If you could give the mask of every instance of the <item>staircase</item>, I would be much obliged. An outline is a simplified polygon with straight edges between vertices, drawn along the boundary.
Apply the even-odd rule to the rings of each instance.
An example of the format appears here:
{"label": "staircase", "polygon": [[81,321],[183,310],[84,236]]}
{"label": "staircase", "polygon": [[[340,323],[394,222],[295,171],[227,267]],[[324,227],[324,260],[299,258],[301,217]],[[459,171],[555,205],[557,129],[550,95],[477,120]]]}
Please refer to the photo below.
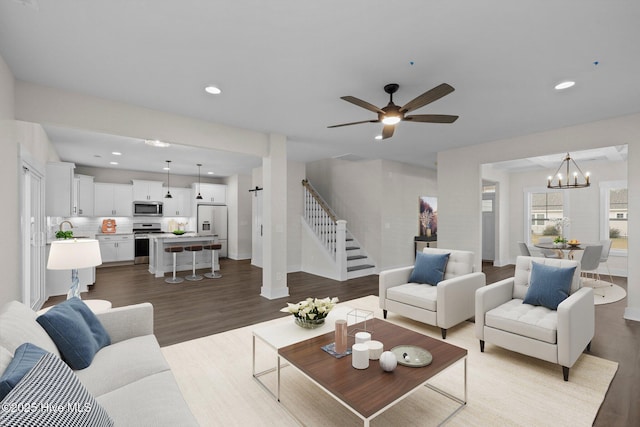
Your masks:
{"label": "staircase", "polygon": [[307,180],[303,180],[304,202],[303,223],[307,225],[320,245],[324,248],[332,261],[328,269],[335,269],[324,274],[315,271],[314,273],[342,281],[358,277],[375,274],[375,266],[354,236],[346,229],[346,221],[337,219],[335,213],[311,185]]}

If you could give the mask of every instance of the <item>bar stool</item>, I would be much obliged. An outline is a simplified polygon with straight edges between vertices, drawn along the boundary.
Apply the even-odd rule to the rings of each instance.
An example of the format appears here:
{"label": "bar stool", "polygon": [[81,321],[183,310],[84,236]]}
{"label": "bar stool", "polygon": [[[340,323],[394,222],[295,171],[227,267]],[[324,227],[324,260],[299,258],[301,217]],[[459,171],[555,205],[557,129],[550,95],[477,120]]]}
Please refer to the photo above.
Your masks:
{"label": "bar stool", "polygon": [[196,252],[200,252],[203,248],[202,245],[190,245],[184,247],[184,250],[192,253],[192,275],[186,276],[185,279],[189,281],[198,281],[203,279],[203,276],[196,274]]}
{"label": "bar stool", "polygon": [[212,244],[207,244],[203,246],[204,251],[205,250],[211,250],[212,255],[211,260],[211,264],[212,264],[210,273],[205,273],[204,276],[208,278],[220,278],[223,276],[220,273],[215,271],[215,258],[216,250],[217,250],[221,249],[222,245],[218,243],[210,243]]}
{"label": "bar stool", "polygon": [[171,247],[165,247],[164,250],[165,252],[172,253],[173,257],[173,274],[172,278],[166,278],[165,281],[166,283],[175,284],[180,283],[184,281],[184,279],[176,276],[176,256],[178,252],[183,252],[183,246],[173,246]]}

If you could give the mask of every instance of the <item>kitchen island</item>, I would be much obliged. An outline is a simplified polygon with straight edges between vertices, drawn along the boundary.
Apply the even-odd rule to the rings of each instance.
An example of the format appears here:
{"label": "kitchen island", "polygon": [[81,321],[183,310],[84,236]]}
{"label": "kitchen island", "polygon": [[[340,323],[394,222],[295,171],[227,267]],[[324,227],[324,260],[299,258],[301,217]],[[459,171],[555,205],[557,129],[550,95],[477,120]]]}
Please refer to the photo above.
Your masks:
{"label": "kitchen island", "polygon": [[[173,261],[172,254],[165,252],[165,247],[178,246],[186,246],[196,244],[201,244],[203,245],[218,241],[218,235],[207,233],[198,233],[190,232],[182,235],[176,235],[172,233],[158,233],[149,235],[149,272],[153,274],[158,278],[164,277],[165,273],[171,273],[173,268]],[[177,254],[176,265],[176,271],[192,271],[192,252],[182,252]],[[211,252],[206,250],[196,253],[196,269],[211,268]],[[217,250],[214,262],[216,271],[220,270],[218,252]]]}

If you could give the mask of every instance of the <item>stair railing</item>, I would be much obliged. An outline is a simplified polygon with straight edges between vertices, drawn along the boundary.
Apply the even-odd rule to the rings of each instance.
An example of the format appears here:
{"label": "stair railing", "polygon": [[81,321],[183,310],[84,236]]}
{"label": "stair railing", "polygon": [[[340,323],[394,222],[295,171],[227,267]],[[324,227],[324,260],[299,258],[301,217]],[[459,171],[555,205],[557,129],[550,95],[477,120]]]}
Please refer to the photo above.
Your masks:
{"label": "stair railing", "polygon": [[346,260],[342,260],[346,255],[345,247],[346,245],[346,221],[338,220],[335,213],[308,181],[305,179],[301,181],[304,188],[304,218],[317,237],[333,258],[338,262],[340,270],[344,269],[346,273]]}

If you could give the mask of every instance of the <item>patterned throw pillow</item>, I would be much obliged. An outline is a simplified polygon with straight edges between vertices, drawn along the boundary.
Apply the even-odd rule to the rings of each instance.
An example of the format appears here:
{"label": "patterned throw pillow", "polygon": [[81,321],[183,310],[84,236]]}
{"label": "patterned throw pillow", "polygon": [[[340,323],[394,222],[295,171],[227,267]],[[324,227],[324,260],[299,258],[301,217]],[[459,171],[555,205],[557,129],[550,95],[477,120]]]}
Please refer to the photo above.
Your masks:
{"label": "patterned throw pillow", "polygon": [[46,354],[0,403],[0,426],[74,426],[113,426],[114,422],[81,383],[71,369],[59,358],[52,354]]}

